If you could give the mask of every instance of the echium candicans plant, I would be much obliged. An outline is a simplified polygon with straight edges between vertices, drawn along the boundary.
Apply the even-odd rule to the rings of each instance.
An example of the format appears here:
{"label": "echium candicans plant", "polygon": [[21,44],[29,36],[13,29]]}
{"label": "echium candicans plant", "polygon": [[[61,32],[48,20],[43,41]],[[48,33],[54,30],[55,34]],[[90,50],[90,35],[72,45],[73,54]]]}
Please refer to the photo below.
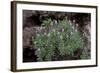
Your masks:
{"label": "echium candicans plant", "polygon": [[52,61],[52,57],[53,57],[55,53],[55,49],[58,49],[59,53],[59,55],[63,56],[66,55],[74,56],[74,52],[79,48],[81,49],[84,48],[85,44],[84,46],[84,42],[80,32],[76,29],[74,27],[67,19],[59,20],[57,24],[58,25],[56,25],[51,22],[54,22],[50,19],[46,19],[48,20],[44,20],[42,24],[43,27],[45,27],[45,29],[51,28],[50,32],[37,33],[36,35],[32,37],[33,47],[35,47],[37,49],[35,53],[37,55],[38,59],[38,61]]}

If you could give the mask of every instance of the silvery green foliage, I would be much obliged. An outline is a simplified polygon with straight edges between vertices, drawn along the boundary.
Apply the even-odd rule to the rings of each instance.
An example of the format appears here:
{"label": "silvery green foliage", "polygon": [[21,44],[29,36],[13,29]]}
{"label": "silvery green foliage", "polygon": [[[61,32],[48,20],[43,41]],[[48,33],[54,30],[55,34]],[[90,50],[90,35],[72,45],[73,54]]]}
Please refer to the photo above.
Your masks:
{"label": "silvery green foliage", "polygon": [[49,19],[45,20],[42,24],[44,26],[48,29],[49,26],[49,28],[52,27],[51,31],[47,33],[48,32],[38,33],[37,33],[35,37],[34,35],[32,39],[33,43],[33,45],[36,49],[37,48],[36,54],[38,58],[38,61],[51,61],[53,56],[54,56],[55,52],[55,49],[58,49],[59,53],[59,55],[63,56],[66,55],[74,56],[74,52],[79,48],[81,49],[84,48],[84,43],[81,35],[80,32],[76,31],[78,29],[75,29],[72,25],[67,19],[61,20],[59,20],[57,25],[54,27],[52,26],[54,25],[49,25],[52,23],[51,19]]}

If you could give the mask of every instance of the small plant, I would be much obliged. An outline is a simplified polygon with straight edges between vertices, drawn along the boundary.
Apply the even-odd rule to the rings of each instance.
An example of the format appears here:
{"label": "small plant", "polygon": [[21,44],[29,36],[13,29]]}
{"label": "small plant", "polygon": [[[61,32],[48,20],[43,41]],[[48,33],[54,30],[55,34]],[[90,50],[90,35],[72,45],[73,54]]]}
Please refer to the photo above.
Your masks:
{"label": "small plant", "polygon": [[47,27],[49,27],[52,21],[50,17],[49,19],[42,21],[44,22],[40,25]]}
{"label": "small plant", "polygon": [[83,51],[80,57],[82,59],[90,59],[90,55],[87,53],[89,52]]}
{"label": "small plant", "polygon": [[[63,56],[66,55],[74,56],[74,52],[78,49],[76,48],[82,48],[80,49],[84,48],[84,44],[83,39],[79,31],[73,27],[71,23],[66,19],[58,21],[58,25],[57,23],[56,27],[52,27],[51,31],[47,33],[48,32],[39,33],[35,34],[37,35],[32,37],[33,46],[38,49],[36,51],[35,55],[36,54],[38,58],[38,61],[52,61],[53,56],[54,57],[56,49],[59,51],[59,55]],[[50,26],[51,28],[50,23],[53,21],[50,19],[46,19],[48,20],[44,20],[42,24],[42,26],[44,26],[48,29]]]}

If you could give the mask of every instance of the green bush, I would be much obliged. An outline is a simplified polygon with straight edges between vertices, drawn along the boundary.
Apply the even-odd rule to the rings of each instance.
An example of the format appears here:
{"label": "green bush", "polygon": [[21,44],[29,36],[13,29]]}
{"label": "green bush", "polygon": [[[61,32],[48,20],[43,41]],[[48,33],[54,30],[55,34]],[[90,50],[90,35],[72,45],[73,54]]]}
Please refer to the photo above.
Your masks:
{"label": "green bush", "polygon": [[55,50],[56,48],[59,52],[59,55],[63,56],[66,55],[74,56],[74,52],[79,48],[84,48],[84,43],[81,35],[79,31],[76,30],[78,29],[75,29],[69,21],[65,19],[63,20],[59,20],[56,26],[54,23],[52,26],[50,26],[51,22],[54,22],[50,19],[46,19],[48,20],[43,21],[42,26],[46,27],[48,30],[48,25],[50,29],[52,27],[51,31],[47,33],[48,32],[39,33],[35,34],[37,35],[32,37],[33,46],[36,48],[37,48],[37,50],[35,54],[37,55],[38,59],[38,61],[51,61],[53,57],[55,54]]}

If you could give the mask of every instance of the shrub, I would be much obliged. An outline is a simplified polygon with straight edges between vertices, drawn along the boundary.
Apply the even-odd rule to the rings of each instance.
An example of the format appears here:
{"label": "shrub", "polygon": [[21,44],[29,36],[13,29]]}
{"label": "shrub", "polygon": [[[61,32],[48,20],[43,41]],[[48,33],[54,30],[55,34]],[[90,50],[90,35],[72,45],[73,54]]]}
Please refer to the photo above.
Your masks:
{"label": "shrub", "polygon": [[57,25],[53,24],[51,27],[50,24],[52,22],[54,22],[50,19],[46,19],[48,20],[43,21],[42,26],[46,27],[48,30],[48,25],[50,29],[52,27],[51,31],[47,33],[48,32],[39,33],[35,34],[37,35],[32,37],[33,46],[38,49],[36,50],[35,54],[37,55],[38,59],[38,61],[51,61],[53,57],[55,54],[56,48],[59,52],[59,55],[63,56],[66,55],[74,56],[74,52],[79,48],[82,49],[84,48],[84,44],[83,39],[79,31],[72,26],[72,25],[67,19],[61,20],[58,21]]}

